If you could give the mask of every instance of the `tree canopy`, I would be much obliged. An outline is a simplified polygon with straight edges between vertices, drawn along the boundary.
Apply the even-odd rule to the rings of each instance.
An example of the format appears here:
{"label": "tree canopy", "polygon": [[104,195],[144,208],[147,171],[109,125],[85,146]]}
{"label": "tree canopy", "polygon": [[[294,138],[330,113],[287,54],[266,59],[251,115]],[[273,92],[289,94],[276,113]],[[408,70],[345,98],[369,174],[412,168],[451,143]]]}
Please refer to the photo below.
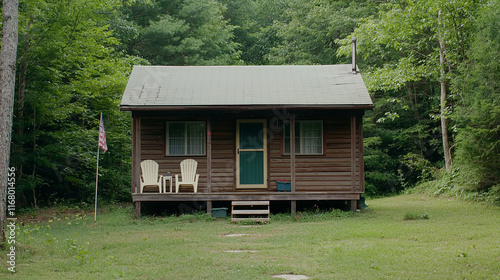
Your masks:
{"label": "tree canopy", "polygon": [[[380,195],[399,192],[421,182],[439,179],[447,181],[443,188],[495,194],[500,197],[499,179],[500,175],[499,149],[500,111],[499,106],[500,0],[413,1],[329,0],[100,0],[93,1],[73,0],[51,1],[20,0],[19,19],[19,38],[11,163],[17,170],[20,205],[36,206],[65,201],[82,203],[91,202],[94,183],[99,115],[103,113],[107,134],[109,151],[102,156],[99,179],[102,198],[108,201],[130,200],[130,122],[128,114],[119,112],[119,103],[131,69],[134,64],[186,65],[336,64],[348,62],[351,54],[350,43],[353,36],[358,38],[358,65],[375,103],[374,109],[368,112],[364,121],[366,178],[367,195]],[[447,152],[452,160],[446,164]],[[441,173],[448,166],[449,172]]]}

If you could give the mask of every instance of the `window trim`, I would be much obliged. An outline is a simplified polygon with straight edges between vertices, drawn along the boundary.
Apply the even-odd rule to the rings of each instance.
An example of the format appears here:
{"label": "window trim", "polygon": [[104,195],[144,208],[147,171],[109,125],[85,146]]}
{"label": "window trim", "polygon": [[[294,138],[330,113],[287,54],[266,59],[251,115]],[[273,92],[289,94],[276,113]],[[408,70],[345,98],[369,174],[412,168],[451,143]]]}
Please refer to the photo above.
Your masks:
{"label": "window trim", "polygon": [[[196,156],[206,156],[207,150],[207,139],[206,135],[207,131],[207,126],[206,121],[166,121],[165,126],[165,156],[174,156],[172,157],[181,156],[179,157],[191,156],[195,157]],[[188,138],[187,135],[187,131],[186,127],[188,123],[196,123],[203,124],[203,141],[202,139],[203,147],[203,153],[199,154],[188,154],[187,151],[188,146],[187,145]],[[182,154],[170,154],[169,151],[169,139],[170,141],[169,132],[169,125],[173,123],[180,123],[184,124],[184,153]]]}
{"label": "window trim", "polygon": [[[324,121],[322,120],[296,120],[295,123],[296,127],[299,126],[298,136],[296,132],[296,138],[300,139],[299,140],[299,151],[295,151],[295,155],[302,156],[318,156],[323,155],[325,154],[324,139]],[[318,122],[320,123],[321,131],[321,137],[320,135],[321,142],[320,147],[321,145],[321,149],[320,153],[302,153],[301,151],[303,148],[303,137],[301,131],[301,127],[302,123],[306,123],[307,122]],[[286,141],[287,137],[286,139],[287,125],[289,129],[289,121],[285,121],[283,124],[282,154],[286,156],[290,156],[290,151],[286,153],[286,145],[290,145],[289,141]]]}

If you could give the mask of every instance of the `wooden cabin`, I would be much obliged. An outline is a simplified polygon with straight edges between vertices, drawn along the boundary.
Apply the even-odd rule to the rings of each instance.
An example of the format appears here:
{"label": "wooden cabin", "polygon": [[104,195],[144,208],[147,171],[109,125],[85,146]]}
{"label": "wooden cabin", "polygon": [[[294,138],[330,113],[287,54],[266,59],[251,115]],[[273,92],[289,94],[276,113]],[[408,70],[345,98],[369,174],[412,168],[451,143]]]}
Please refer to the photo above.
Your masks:
{"label": "wooden cabin", "polygon": [[[212,203],[218,201],[289,201],[294,213],[297,201],[340,200],[350,201],[353,211],[364,190],[363,137],[363,117],[365,109],[371,109],[373,104],[360,74],[352,70],[351,65],[327,65],[297,66],[288,65],[284,66],[134,66],[121,102],[121,111],[132,111],[132,178],[131,189],[137,215],[140,215],[140,203],[146,201],[184,202],[189,201],[207,202],[207,211],[211,211]],[[199,177],[198,190],[195,194],[192,188],[181,188],[179,192],[140,191],[141,160],[155,160],[159,165],[159,175],[180,174],[180,161],[190,157],[198,162],[197,173]],[[277,180],[290,181],[290,191],[277,191]]]}

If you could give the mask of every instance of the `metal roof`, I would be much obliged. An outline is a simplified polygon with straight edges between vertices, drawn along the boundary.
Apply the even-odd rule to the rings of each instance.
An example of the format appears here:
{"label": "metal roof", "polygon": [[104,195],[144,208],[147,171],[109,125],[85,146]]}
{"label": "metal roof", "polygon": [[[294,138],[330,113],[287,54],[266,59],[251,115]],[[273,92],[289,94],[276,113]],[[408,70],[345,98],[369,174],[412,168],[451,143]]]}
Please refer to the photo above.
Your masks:
{"label": "metal roof", "polygon": [[134,66],[121,102],[121,110],[160,110],[172,108],[200,107],[205,108],[216,108],[241,106],[274,107],[278,106],[289,107],[325,107],[356,108],[369,109],[373,104],[360,74],[352,73],[350,64],[343,65],[322,65],[242,66]]}

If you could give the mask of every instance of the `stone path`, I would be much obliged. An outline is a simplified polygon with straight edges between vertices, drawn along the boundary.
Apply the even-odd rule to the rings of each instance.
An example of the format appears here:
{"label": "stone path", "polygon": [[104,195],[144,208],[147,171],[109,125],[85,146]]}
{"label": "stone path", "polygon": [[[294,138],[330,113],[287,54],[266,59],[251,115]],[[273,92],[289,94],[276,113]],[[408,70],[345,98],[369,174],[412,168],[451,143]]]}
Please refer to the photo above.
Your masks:
{"label": "stone path", "polygon": [[[304,280],[309,279],[311,278],[304,275],[290,274],[282,274],[280,275],[274,275],[273,278],[278,278],[288,280]],[[227,250],[223,252],[232,253],[246,253],[244,252],[252,253],[256,253],[259,251],[253,250]],[[222,237],[237,237],[248,236],[251,234],[233,233],[232,234],[228,234],[220,235]]]}

